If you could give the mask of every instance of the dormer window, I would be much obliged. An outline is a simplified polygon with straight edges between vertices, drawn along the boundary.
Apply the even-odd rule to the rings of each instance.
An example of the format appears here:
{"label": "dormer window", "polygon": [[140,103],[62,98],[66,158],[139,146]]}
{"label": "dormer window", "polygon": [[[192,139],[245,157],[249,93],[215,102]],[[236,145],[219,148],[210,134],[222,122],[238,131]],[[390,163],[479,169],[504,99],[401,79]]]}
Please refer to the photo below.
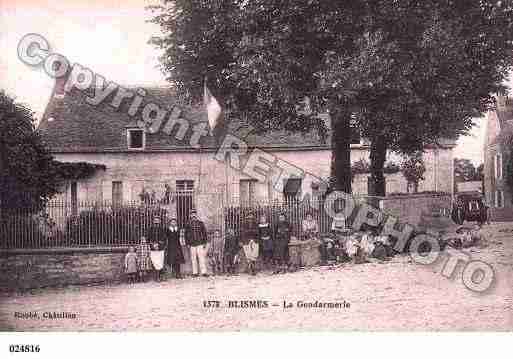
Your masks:
{"label": "dormer window", "polygon": [[127,129],[127,134],[128,148],[134,150],[143,150],[145,146],[145,133],[143,129],[137,128],[133,128],[135,129]]}

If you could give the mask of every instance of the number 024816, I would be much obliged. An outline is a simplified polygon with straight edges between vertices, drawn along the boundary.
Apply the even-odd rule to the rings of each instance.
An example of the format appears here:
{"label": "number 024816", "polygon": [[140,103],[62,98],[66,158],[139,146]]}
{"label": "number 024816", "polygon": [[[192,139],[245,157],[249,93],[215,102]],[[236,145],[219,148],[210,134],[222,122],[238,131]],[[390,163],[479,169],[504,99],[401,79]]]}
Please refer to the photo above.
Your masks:
{"label": "number 024816", "polygon": [[9,352],[13,353],[20,352],[18,353],[29,352],[40,352],[40,346],[38,345],[27,344],[25,345],[9,345]]}

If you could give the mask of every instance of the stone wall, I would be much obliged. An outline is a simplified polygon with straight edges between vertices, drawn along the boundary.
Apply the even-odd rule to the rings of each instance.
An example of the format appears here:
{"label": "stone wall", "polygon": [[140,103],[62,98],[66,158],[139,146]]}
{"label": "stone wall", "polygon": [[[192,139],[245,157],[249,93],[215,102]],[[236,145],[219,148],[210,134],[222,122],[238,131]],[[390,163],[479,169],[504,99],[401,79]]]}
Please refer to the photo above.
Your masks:
{"label": "stone wall", "polygon": [[[75,249],[71,248],[36,250],[10,250],[0,251],[0,291],[24,290],[28,289],[72,285],[79,285],[99,283],[116,283],[126,280],[123,269],[124,259],[126,252],[126,248],[119,247],[117,248],[99,248]],[[186,261],[181,267],[182,273],[188,274],[192,273],[190,254],[186,247],[182,247]]]}
{"label": "stone wall", "polygon": [[384,213],[395,216],[398,219],[399,223],[412,225],[419,229],[427,229],[442,230],[451,228],[455,226],[450,216],[452,207],[451,195],[426,195],[420,194],[418,195],[410,195],[393,197],[389,197],[382,200],[380,205]]}
{"label": "stone wall", "polygon": [[491,208],[490,211],[490,215],[491,219],[489,219],[493,222],[513,222],[513,208],[509,207],[504,207],[506,208]]}
{"label": "stone wall", "polygon": [[121,247],[117,249],[90,249],[74,250],[70,249],[54,250],[25,250],[1,252],[0,257],[0,290],[4,291],[78,284],[117,282],[123,279],[123,263],[125,252]]}

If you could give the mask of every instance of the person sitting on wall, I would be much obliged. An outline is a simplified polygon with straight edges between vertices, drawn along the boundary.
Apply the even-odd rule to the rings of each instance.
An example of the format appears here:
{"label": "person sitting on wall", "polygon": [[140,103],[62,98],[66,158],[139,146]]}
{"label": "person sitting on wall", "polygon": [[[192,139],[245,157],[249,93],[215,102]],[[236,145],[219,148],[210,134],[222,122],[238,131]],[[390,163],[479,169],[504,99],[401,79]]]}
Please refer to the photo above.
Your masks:
{"label": "person sitting on wall", "polygon": [[[190,220],[185,229],[185,240],[190,250],[192,266],[193,276],[198,277],[200,271],[202,276],[208,277],[207,270],[206,257],[207,237],[207,233],[205,225],[197,216],[197,213],[194,209],[190,214]],[[199,272],[198,269],[198,263],[199,265]]]}
{"label": "person sitting on wall", "polygon": [[321,246],[320,244],[319,249],[321,256],[321,265],[326,265],[328,261],[334,260],[336,259],[335,246],[336,239],[335,239],[333,234],[329,234],[321,236],[320,241],[321,239]]}
{"label": "person sitting on wall", "polygon": [[321,253],[321,264],[326,265],[329,261],[333,261],[337,260],[341,261],[345,261],[346,257],[345,248],[345,243],[350,232],[350,229],[347,227],[345,219],[339,219],[335,218],[332,223],[331,228],[331,234],[329,235],[323,236],[320,238],[321,242],[319,249]]}
{"label": "person sitting on wall", "polygon": [[388,257],[392,257],[396,254],[395,253],[393,249],[390,235],[386,234],[379,234],[379,232],[375,238],[376,242],[380,244],[385,250],[385,256]]}

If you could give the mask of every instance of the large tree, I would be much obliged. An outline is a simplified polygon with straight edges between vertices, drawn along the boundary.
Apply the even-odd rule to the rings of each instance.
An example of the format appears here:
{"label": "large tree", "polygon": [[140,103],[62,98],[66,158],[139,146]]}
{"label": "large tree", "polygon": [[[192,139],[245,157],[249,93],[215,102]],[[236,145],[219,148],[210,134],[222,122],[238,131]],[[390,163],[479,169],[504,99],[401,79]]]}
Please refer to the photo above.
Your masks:
{"label": "large tree", "polygon": [[[350,154],[350,125],[352,119],[357,119],[363,134],[371,140],[371,172],[376,194],[384,194],[383,168],[388,148],[412,154],[442,136],[455,136],[467,130],[472,124],[471,118],[485,109],[491,102],[490,94],[498,89],[511,64],[511,2],[473,1],[425,1],[403,0],[396,1],[374,0],[344,1],[298,0],[290,1],[246,0],[174,0],[152,8],[157,13],[152,21],[160,25],[163,35],[151,40],[164,51],[161,61],[170,81],[177,87],[190,92],[191,98],[199,97],[204,77],[208,77],[210,87],[234,115],[247,117],[258,131],[280,128],[305,132],[314,127],[325,134],[324,122],[312,114],[328,111],[331,117],[332,167],[333,188],[347,192],[351,191]],[[304,97],[309,99],[310,114],[297,112],[297,105]]]}
{"label": "large tree", "polygon": [[503,83],[513,62],[513,9],[510,2],[484,1],[455,2],[451,1],[406,1],[372,1],[374,7],[368,22],[367,33],[361,47],[361,76],[367,76],[366,85],[361,89],[360,118],[363,134],[371,140],[371,176],[376,194],[384,195],[384,184],[383,167],[388,149],[410,154],[423,149],[426,144],[436,144],[440,137],[455,137],[465,133],[472,125],[472,118],[478,116],[493,104],[492,94],[503,90]]}
{"label": "large tree", "polygon": [[[246,1],[224,0],[212,2],[188,0],[182,1],[164,1],[163,6],[151,7],[157,14],[152,21],[161,25],[162,36],[153,38],[152,42],[165,51],[160,60],[172,83],[199,95],[203,77],[208,76],[210,84],[219,95],[228,109],[237,116],[247,117],[257,131],[273,130],[277,128],[298,131],[308,131],[316,127],[322,136],[326,134],[325,122],[313,114],[329,110],[332,130],[332,174],[334,188],[351,192],[350,155],[350,124],[355,95],[353,91],[355,80],[347,68],[354,68],[352,63],[357,39],[362,35],[365,7],[362,1],[266,1],[262,0]],[[297,112],[298,104],[305,98],[309,99],[310,112]]]}
{"label": "large tree", "polygon": [[2,215],[10,210],[25,209],[38,210],[53,195],[57,192],[59,184],[56,165],[49,153],[42,143],[40,135],[35,129],[35,119],[31,110],[25,106],[15,102],[13,98],[7,95],[4,91],[0,91],[0,210]]}

